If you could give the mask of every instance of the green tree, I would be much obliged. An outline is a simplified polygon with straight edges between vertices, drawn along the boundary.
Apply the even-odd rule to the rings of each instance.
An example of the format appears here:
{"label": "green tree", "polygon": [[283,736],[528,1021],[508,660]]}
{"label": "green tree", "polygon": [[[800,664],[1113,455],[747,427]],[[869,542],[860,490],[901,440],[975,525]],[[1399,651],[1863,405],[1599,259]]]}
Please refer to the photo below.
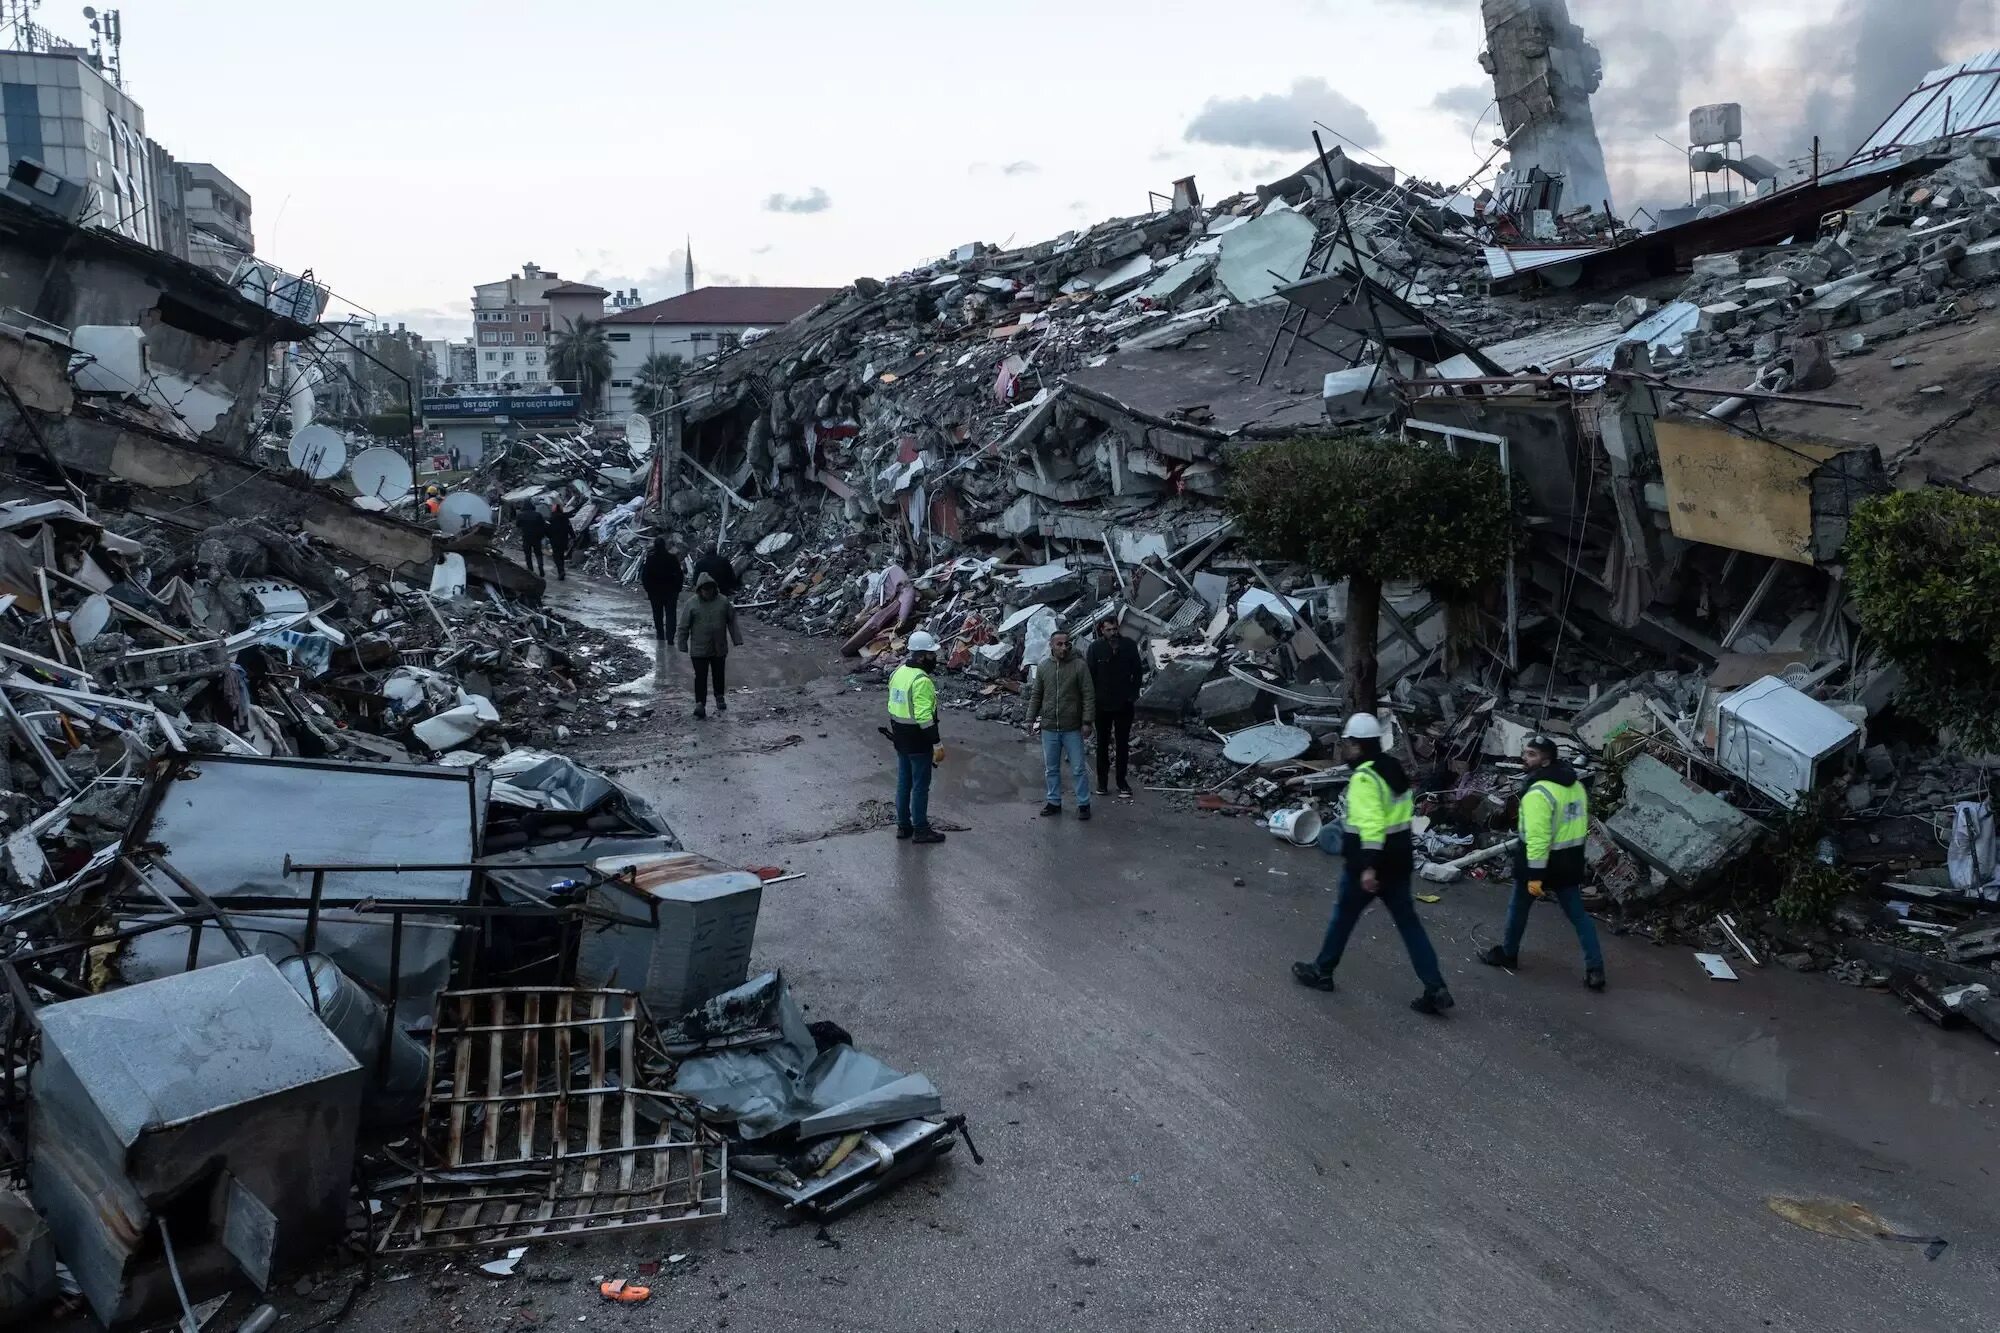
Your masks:
{"label": "green tree", "polygon": [[1507,505],[1505,480],[1497,466],[1380,436],[1354,434],[1271,444],[1246,451],[1233,463],[1227,504],[1252,550],[1261,556],[1303,562],[1317,574],[1348,580],[1344,674],[1349,711],[1373,711],[1377,703],[1377,645],[1382,587],[1387,581],[1417,581],[1448,602],[1465,601],[1487,588],[1504,572],[1509,551],[1518,539],[1517,518]]}
{"label": "green tree", "polygon": [[603,386],[610,378],[613,368],[613,356],[606,333],[599,321],[580,318],[567,321],[565,328],[556,333],[549,356],[549,365],[553,379],[577,382],[585,408],[593,411],[598,408]]}
{"label": "green tree", "polygon": [[1855,506],[1844,551],[1849,585],[1864,629],[1904,671],[1906,680],[1899,702],[1904,713],[1952,730],[1959,745],[1972,753],[2000,748],[2000,595],[2000,500],[1935,487],[1872,497]]}
{"label": "green tree", "polygon": [[677,354],[655,352],[648,356],[641,365],[635,377],[635,402],[639,411],[646,413],[658,412],[678,397],[678,381],[685,368],[685,358]]}

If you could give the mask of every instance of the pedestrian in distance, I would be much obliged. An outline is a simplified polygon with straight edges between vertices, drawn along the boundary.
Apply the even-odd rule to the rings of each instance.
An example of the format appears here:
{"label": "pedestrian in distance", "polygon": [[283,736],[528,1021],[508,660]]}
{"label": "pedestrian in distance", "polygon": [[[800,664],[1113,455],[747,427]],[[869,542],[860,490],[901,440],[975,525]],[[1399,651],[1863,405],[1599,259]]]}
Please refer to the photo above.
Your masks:
{"label": "pedestrian in distance", "polygon": [[716,580],[721,594],[731,596],[738,590],[739,580],[732,563],[716,546],[709,546],[694,562],[693,571],[697,578],[704,573],[712,575]]}
{"label": "pedestrian in distance", "polygon": [[677,604],[684,585],[685,573],[681,557],[673,551],[665,535],[655,535],[641,568],[641,582],[651,606],[656,643],[664,644],[668,637],[668,626],[678,629]]}
{"label": "pedestrian in distance", "polygon": [[516,520],[523,552],[525,566],[534,574],[546,577],[546,565],[544,549],[547,536],[546,520],[532,500],[522,501],[517,511]]}
{"label": "pedestrian in distance", "polygon": [[696,596],[681,605],[677,629],[678,649],[690,656],[694,670],[695,718],[705,718],[708,687],[712,681],[718,713],[727,711],[724,666],[731,642],[740,647],[743,643],[730,599],[721,592],[714,576],[704,571],[696,578]]}
{"label": "pedestrian in distance", "polygon": [[897,781],[895,803],[898,838],[921,844],[943,843],[946,835],[931,828],[928,818],[928,801],[934,765],[943,759],[943,747],[937,721],[937,694],[930,673],[935,669],[939,647],[936,637],[920,629],[909,636],[907,662],[892,673],[887,687],[891,737],[897,753]]}
{"label": "pedestrian in distance", "polygon": [[1041,737],[1045,775],[1044,817],[1062,814],[1062,764],[1067,758],[1073,774],[1078,819],[1090,819],[1091,788],[1084,743],[1090,736],[1097,704],[1094,684],[1087,664],[1072,652],[1068,634],[1059,630],[1050,638],[1050,656],[1037,666],[1025,705],[1032,731]]}
{"label": "pedestrian in distance", "polygon": [[553,505],[547,521],[547,530],[550,554],[552,555],[557,573],[557,581],[566,581],[565,561],[573,545],[575,534],[570,521],[570,515],[558,500]]}
{"label": "pedestrian in distance", "polygon": [[1586,875],[1585,849],[1589,831],[1588,795],[1574,768],[1561,758],[1555,742],[1546,736],[1533,736],[1523,745],[1527,784],[1519,803],[1518,824],[1520,839],[1514,854],[1515,881],[1502,942],[1478,956],[1485,964],[1510,969],[1518,968],[1519,949],[1534,902],[1553,897],[1568,918],[1579,940],[1585,969],[1584,983],[1592,991],[1602,991],[1606,984],[1601,946],[1595,924],[1583,906],[1582,888]]}
{"label": "pedestrian in distance", "polygon": [[1128,783],[1130,737],[1144,670],[1137,643],[1120,632],[1117,616],[1106,616],[1096,625],[1097,638],[1089,647],[1086,658],[1095,691],[1096,759],[1096,790],[1110,790],[1110,766],[1114,750],[1117,793],[1120,799],[1129,800],[1133,796]]}
{"label": "pedestrian in distance", "polygon": [[1343,868],[1334,911],[1316,959],[1292,964],[1293,977],[1301,984],[1328,992],[1335,988],[1334,974],[1355,926],[1370,903],[1379,900],[1390,913],[1425,991],[1410,1006],[1423,1014],[1441,1015],[1455,1004],[1442,976],[1436,952],[1417,914],[1412,891],[1414,852],[1412,837],[1413,788],[1402,763],[1382,750],[1382,726],[1375,716],[1359,712],[1350,717],[1343,730],[1342,754],[1354,771],[1348,785],[1342,839]]}

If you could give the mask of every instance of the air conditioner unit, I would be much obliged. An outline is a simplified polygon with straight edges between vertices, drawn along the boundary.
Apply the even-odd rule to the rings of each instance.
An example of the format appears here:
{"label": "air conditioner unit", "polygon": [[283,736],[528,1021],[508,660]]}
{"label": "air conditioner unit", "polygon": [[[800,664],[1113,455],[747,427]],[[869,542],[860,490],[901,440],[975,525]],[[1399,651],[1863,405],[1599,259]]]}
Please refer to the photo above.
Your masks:
{"label": "air conditioner unit", "polygon": [[84,212],[88,195],[82,186],[48,169],[35,159],[24,157],[13,162],[4,189],[9,196],[38,210],[53,214],[70,223],[77,223]]}

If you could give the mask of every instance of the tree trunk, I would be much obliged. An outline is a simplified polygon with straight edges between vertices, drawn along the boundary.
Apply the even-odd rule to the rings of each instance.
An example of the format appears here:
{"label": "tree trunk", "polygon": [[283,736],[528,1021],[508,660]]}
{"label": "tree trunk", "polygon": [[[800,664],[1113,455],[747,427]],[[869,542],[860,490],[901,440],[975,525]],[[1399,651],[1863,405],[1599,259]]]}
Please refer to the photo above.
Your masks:
{"label": "tree trunk", "polygon": [[1347,586],[1347,606],[1343,642],[1343,668],[1348,713],[1375,713],[1377,706],[1379,616],[1383,585],[1379,578],[1351,574]]}

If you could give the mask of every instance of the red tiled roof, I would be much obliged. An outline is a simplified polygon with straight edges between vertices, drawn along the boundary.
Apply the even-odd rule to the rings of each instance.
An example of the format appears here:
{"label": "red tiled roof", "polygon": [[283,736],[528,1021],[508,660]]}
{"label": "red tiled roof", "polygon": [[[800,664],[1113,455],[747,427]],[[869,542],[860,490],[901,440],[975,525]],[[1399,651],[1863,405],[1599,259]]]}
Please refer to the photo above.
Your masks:
{"label": "red tiled roof", "polygon": [[842,289],[744,286],[712,286],[607,316],[604,323],[626,324],[775,326],[785,324],[838,293]]}
{"label": "red tiled roof", "polygon": [[568,295],[579,296],[610,296],[610,291],[589,284],[570,281],[565,281],[544,290],[543,297]]}

